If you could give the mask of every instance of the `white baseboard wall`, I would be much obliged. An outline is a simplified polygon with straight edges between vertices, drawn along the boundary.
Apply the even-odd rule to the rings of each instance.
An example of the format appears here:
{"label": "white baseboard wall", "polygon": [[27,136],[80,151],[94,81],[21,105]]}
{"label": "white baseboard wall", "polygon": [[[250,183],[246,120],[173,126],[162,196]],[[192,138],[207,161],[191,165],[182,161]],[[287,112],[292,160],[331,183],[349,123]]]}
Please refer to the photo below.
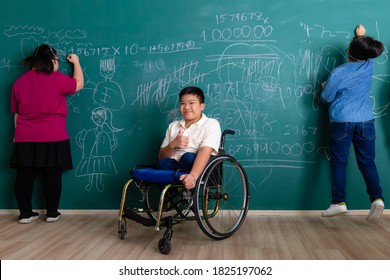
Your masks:
{"label": "white baseboard wall", "polygon": [[[320,215],[323,210],[248,210],[248,216],[283,216],[306,215]],[[75,215],[118,215],[118,210],[84,209],[59,209],[60,214]],[[369,208],[364,210],[350,210],[344,215],[368,215]],[[5,214],[13,214],[18,215],[19,211],[16,209],[0,209],[0,215]],[[383,215],[390,214],[390,209],[384,209]],[[45,210],[33,210],[41,214],[45,214]]]}

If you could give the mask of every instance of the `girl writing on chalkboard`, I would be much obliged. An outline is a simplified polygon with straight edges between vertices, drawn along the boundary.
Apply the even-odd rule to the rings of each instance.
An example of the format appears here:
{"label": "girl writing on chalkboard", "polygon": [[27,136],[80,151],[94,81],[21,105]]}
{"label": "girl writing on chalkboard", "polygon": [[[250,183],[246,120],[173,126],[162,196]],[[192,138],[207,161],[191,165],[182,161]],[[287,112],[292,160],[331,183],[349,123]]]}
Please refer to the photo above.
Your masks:
{"label": "girl writing on chalkboard", "polygon": [[56,222],[60,216],[58,210],[62,187],[62,170],[73,169],[72,163],[69,138],[66,128],[66,117],[68,113],[66,101],[66,95],[75,93],[84,87],[84,79],[78,56],[74,54],[70,54],[66,57],[67,61],[73,64],[73,78],[58,71],[59,65],[59,58],[55,49],[48,45],[42,44],[36,48],[31,56],[27,57],[24,62],[29,70],[16,80],[12,87],[11,110],[14,114],[15,127],[13,153],[11,157],[10,166],[17,169],[15,184],[15,194],[20,212],[19,223],[26,224],[39,218],[39,214],[32,210],[32,198],[34,182],[38,175],[42,176],[43,187],[46,205],[46,222]]}
{"label": "girl writing on chalkboard", "polygon": [[360,24],[355,30],[356,36],[350,44],[348,51],[348,62],[334,69],[330,74],[326,82],[322,84],[323,88],[321,99],[329,104],[330,128],[331,184],[332,188],[332,203],[329,208],[322,213],[323,218],[342,214],[347,212],[345,187],[346,189],[346,169],[351,142],[354,147],[357,163],[365,182],[371,205],[367,220],[368,222],[377,223],[380,219],[384,208],[384,204],[379,177],[375,162],[375,129],[370,94],[375,58],[382,54],[384,47],[382,43],[365,35],[366,29]]}

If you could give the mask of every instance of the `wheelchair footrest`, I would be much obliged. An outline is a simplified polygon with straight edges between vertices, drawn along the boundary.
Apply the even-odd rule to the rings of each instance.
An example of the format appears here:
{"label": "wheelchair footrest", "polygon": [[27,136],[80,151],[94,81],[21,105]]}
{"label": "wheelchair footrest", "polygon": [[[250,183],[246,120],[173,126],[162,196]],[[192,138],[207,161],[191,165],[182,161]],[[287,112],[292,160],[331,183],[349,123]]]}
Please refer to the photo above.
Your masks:
{"label": "wheelchair footrest", "polygon": [[130,209],[125,209],[124,212],[124,216],[129,219],[141,224],[145,226],[155,226],[156,224],[156,222],[154,220],[147,218],[141,216],[132,210]]}

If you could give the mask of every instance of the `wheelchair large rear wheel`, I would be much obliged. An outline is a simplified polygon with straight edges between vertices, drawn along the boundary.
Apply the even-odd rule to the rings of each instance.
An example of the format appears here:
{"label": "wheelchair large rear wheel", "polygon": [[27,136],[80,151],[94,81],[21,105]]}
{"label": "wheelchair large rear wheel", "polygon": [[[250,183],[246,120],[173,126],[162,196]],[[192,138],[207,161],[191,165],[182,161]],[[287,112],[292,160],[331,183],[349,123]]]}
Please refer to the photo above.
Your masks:
{"label": "wheelchair large rear wheel", "polygon": [[249,206],[249,185],[246,173],[238,161],[229,155],[218,155],[210,161],[200,176],[195,189],[194,198],[194,210],[197,221],[201,229],[208,237],[218,240],[228,238],[238,230],[244,222]]}

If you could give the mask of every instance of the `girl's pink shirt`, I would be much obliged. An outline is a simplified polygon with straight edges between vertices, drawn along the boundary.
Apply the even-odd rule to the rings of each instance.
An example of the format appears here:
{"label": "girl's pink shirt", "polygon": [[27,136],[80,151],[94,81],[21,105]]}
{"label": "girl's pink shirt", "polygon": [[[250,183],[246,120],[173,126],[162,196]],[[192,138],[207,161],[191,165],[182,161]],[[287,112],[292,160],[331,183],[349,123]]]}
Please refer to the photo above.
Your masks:
{"label": "girl's pink shirt", "polygon": [[66,94],[75,94],[77,83],[75,79],[60,72],[55,71],[50,74],[38,73],[34,70],[30,70],[25,73],[15,81],[12,88],[11,105],[11,111],[18,114],[15,131],[14,142],[49,142],[67,140],[69,136],[66,130],[66,118],[68,111],[66,100]]}

